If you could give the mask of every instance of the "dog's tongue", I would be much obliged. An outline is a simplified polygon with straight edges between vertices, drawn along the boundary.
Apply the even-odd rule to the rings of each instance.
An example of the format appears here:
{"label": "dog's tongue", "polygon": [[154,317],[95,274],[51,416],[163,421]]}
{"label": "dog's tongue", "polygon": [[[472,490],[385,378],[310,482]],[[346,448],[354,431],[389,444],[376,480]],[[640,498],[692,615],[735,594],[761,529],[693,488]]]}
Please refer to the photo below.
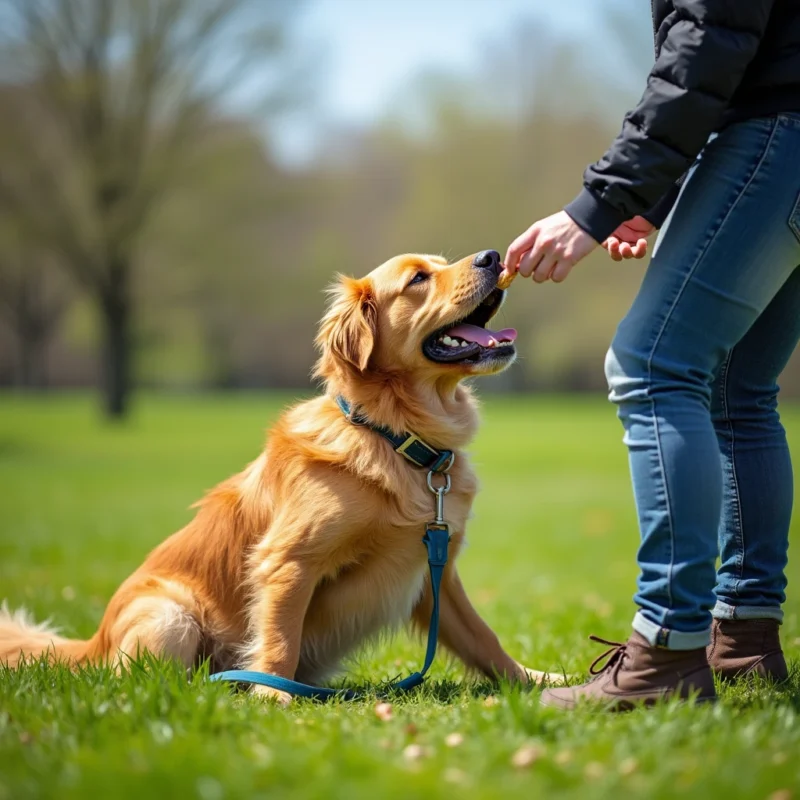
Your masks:
{"label": "dog's tongue", "polygon": [[513,343],[517,336],[517,332],[514,328],[509,328],[498,331],[494,331],[470,324],[460,324],[446,332],[448,336],[455,337],[487,347],[491,346],[492,341],[497,343],[504,342]]}

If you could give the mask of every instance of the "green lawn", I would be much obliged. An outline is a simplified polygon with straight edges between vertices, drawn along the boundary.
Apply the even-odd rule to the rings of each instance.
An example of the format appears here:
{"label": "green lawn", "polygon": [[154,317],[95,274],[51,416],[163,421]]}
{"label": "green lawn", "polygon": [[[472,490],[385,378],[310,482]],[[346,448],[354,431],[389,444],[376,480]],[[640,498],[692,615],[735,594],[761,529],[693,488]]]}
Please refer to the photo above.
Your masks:
{"label": "green lawn", "polygon": [[[237,797],[390,798],[637,797],[800,799],[800,581],[792,582],[783,636],[795,673],[790,689],[727,687],[716,707],[691,708],[675,704],[615,717],[585,711],[571,716],[539,706],[537,690],[527,692],[463,683],[461,670],[439,658],[424,689],[394,702],[392,720],[377,719],[373,701],[323,706],[303,701],[287,711],[255,702],[196,676],[190,682],[173,666],[151,666],[118,677],[95,669],[79,675],[34,666],[19,673],[0,672],[0,800],[39,798],[173,797],[218,800]],[[189,519],[188,507],[204,491],[257,455],[266,428],[288,397],[251,395],[220,398],[140,398],[132,422],[117,428],[99,422],[93,401],[83,395],[57,399],[0,397],[0,597],[54,619],[71,636],[91,635],[113,590],[153,546]],[[484,426],[473,451],[483,485],[460,568],[471,596],[513,655],[533,667],[583,672],[598,651],[588,633],[624,640],[631,620],[637,538],[621,428],[604,400],[486,399]],[[423,644],[401,637],[353,663],[354,680],[382,680],[421,665]],[[800,409],[784,413],[795,451],[800,453]],[[533,763],[520,767],[511,762],[521,747]],[[793,549],[800,547],[800,525],[794,525]],[[796,551],[791,576],[799,575]]]}

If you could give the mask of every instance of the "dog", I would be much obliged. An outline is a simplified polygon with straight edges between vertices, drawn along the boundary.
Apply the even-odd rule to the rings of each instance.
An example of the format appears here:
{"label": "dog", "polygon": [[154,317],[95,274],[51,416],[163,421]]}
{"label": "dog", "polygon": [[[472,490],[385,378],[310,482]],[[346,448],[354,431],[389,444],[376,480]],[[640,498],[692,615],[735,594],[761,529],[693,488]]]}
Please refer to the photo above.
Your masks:
{"label": "dog", "polygon": [[[464,448],[474,436],[478,423],[477,403],[464,379],[498,373],[515,361],[515,330],[493,331],[486,327],[505,299],[497,281],[503,271],[498,253],[486,251],[453,263],[433,255],[405,255],[393,258],[361,279],[339,277],[315,339],[320,354],[314,373],[324,384],[324,394],[287,410],[270,432],[263,453],[243,471],[213,488],[198,504],[195,519],[156,548],[113,595],[96,633],[87,641],[64,640],[46,625],[36,625],[24,611],[0,613],[0,662],[14,668],[22,658],[42,656],[67,663],[119,663],[142,652],[179,661],[189,669],[208,658],[213,670],[238,666],[318,685],[340,671],[343,660],[372,638],[407,624],[424,633],[430,620],[432,598],[422,534],[433,515],[433,497],[426,484],[427,472],[407,461],[376,430],[347,418],[334,400],[342,396],[365,420],[397,432],[412,432],[431,447],[453,451],[452,490],[447,496],[445,516],[451,531],[450,556],[441,584],[440,642],[470,670],[490,678],[529,683],[548,677],[514,661],[470,603],[455,566],[478,485]],[[253,691],[285,704],[291,699],[286,693],[258,685]]]}

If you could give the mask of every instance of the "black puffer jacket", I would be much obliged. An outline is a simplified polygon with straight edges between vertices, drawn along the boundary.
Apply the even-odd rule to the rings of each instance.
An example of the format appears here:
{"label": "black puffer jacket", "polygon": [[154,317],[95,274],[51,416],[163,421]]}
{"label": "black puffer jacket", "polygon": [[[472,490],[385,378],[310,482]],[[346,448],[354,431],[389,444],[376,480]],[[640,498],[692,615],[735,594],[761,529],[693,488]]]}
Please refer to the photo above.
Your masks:
{"label": "black puffer jacket", "polygon": [[641,214],[660,226],[677,194],[673,187],[703,148],[710,134],[735,121],[784,112],[800,112],[800,0],[652,0],[656,53],[656,60],[640,103],[625,118],[621,132],[606,154],[584,173],[584,190],[564,210],[600,243],[622,222]]}

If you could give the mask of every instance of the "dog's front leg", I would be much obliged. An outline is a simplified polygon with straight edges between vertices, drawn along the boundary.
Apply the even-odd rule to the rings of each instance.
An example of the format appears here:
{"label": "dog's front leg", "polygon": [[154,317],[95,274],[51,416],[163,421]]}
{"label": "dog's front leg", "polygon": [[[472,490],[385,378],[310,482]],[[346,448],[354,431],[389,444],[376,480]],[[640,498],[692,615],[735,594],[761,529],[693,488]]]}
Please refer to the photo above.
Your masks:
{"label": "dog's front leg", "polygon": [[[252,607],[250,624],[253,636],[253,642],[248,652],[247,669],[278,675],[290,679],[294,678],[299,661],[304,620],[316,583],[315,573],[309,564],[298,558],[287,558],[277,552],[265,554],[264,559],[254,568],[253,581],[256,599]],[[286,706],[291,700],[291,695],[269,687],[255,686],[252,691],[259,695],[275,699]]]}
{"label": "dog's front leg", "polygon": [[[475,670],[494,680],[504,677],[512,681],[531,682],[540,682],[547,676],[524,667],[505,652],[496,635],[471,604],[455,567],[449,564],[445,569],[440,590],[440,624],[439,633],[441,643],[464,663],[468,669]],[[430,587],[428,583],[422,598],[413,613],[413,622],[418,627],[427,630],[430,618],[432,601]]]}

